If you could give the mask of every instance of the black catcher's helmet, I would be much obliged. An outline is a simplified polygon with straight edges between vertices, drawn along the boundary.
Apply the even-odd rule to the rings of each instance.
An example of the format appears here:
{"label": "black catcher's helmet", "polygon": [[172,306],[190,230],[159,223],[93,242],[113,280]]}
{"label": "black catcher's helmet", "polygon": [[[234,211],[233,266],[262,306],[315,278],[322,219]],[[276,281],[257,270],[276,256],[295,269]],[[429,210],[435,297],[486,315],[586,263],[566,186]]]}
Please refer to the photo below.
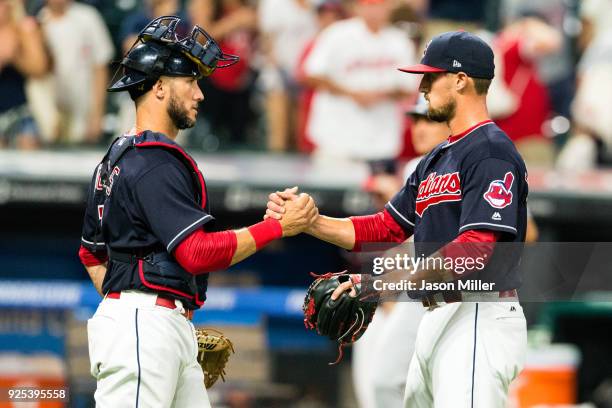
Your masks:
{"label": "black catcher's helmet", "polygon": [[109,93],[127,90],[144,91],[161,76],[183,76],[198,77],[209,76],[218,68],[225,68],[238,62],[239,56],[225,54],[211,36],[199,26],[194,26],[190,34],[186,37],[181,39],[177,37],[176,30],[181,18],[174,16],[163,16],[153,20],[140,32],[136,41],[124,57],[114,77],[116,77],[119,69],[123,68],[123,76],[117,80],[108,88]]}

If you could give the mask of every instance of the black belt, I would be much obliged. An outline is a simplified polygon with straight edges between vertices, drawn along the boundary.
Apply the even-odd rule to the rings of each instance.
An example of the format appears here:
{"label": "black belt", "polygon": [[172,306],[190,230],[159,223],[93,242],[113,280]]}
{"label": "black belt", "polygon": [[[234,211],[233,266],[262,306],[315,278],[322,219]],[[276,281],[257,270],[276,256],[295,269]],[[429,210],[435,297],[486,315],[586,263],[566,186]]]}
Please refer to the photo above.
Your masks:
{"label": "black belt", "polygon": [[[462,301],[462,293],[459,291],[448,291],[429,295],[420,299],[424,307],[432,309],[440,306],[442,302],[445,303],[453,303]],[[518,297],[517,289],[511,289],[511,290],[487,292],[480,292],[486,294],[496,294],[500,298],[514,298]],[[477,294],[478,292],[472,292]]]}

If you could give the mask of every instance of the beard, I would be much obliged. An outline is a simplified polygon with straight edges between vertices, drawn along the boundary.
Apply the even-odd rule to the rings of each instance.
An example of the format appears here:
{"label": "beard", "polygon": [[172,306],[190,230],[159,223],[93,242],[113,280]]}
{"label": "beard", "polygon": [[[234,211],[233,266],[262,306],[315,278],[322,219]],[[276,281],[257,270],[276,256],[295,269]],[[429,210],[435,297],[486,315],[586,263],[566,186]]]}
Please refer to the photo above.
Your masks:
{"label": "beard", "polygon": [[447,123],[454,118],[456,111],[456,100],[452,99],[441,107],[435,109],[430,106],[428,110],[427,115],[429,119],[434,121],[443,123],[445,122]]}
{"label": "beard", "polygon": [[195,120],[192,120],[189,116],[189,110],[182,107],[177,99],[174,94],[170,95],[169,103],[167,108],[167,112],[173,123],[176,128],[180,130],[184,129],[191,128],[195,125]]}

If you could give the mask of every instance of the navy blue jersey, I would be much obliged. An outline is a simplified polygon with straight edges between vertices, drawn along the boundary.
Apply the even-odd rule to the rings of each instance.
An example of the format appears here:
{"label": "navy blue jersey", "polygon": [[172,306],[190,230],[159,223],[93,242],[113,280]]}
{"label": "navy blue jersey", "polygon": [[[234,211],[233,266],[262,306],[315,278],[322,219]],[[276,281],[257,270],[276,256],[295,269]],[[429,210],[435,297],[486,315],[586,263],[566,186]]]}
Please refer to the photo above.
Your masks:
{"label": "navy blue jersey", "polygon": [[[159,133],[145,132],[136,136],[120,138],[114,143],[105,159],[97,167],[92,178],[82,232],[82,245],[90,250],[109,249],[111,261],[103,285],[103,292],[132,289],[173,292],[180,299],[196,295],[191,289],[179,290],[182,286],[197,285],[191,281],[193,277],[182,271],[178,264],[172,266],[175,270],[169,274],[177,274],[176,280],[186,282],[154,282],[136,268],[129,268],[113,262],[113,253],[131,254],[142,256],[152,253],[164,253],[167,257],[186,236],[214,219],[209,213],[204,181],[193,160],[176,143]],[[161,262],[175,262],[171,256]]]}
{"label": "navy blue jersey", "polygon": [[[117,250],[137,249],[159,245],[171,252],[187,235],[213,219],[196,199],[192,178],[187,168],[177,156],[165,149],[138,148],[128,150],[114,167],[109,180],[109,187],[102,186],[99,168],[96,169],[89,194],[107,194],[103,208],[98,208],[94,200],[89,200],[83,231],[82,242],[85,247],[96,250],[96,224],[100,224],[104,242],[97,242],[97,246],[104,245]],[[158,134],[160,140],[170,145],[177,145],[165,136]]]}
{"label": "navy blue jersey", "polygon": [[486,269],[471,277],[496,283],[496,290],[514,289],[519,286],[518,266],[523,242],[525,238],[527,219],[527,199],[528,191],[526,167],[520,155],[507,135],[491,121],[485,121],[439,145],[423,158],[400,192],[386,206],[387,210],[406,231],[414,234],[416,253],[428,255],[453,240],[461,233],[470,230],[490,230],[502,232],[500,242],[517,242],[517,245],[496,247]]}

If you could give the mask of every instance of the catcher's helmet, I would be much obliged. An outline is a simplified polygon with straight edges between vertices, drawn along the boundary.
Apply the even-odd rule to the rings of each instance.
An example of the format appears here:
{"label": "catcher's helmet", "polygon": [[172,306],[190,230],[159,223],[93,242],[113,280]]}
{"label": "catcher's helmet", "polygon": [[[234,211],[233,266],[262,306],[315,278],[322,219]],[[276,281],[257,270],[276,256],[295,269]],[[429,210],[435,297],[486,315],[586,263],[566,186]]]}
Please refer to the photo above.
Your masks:
{"label": "catcher's helmet", "polygon": [[172,16],[163,16],[153,20],[140,32],[136,41],[121,62],[118,71],[123,67],[123,77],[113,82],[108,91],[113,92],[136,89],[143,91],[147,82],[152,83],[161,76],[178,76],[201,77],[211,75],[216,68],[223,68],[232,65],[238,61],[239,57],[223,53],[219,46],[209,34],[197,25],[193,27],[190,35],[181,39],[177,37],[176,28],[180,21],[180,17]]}

